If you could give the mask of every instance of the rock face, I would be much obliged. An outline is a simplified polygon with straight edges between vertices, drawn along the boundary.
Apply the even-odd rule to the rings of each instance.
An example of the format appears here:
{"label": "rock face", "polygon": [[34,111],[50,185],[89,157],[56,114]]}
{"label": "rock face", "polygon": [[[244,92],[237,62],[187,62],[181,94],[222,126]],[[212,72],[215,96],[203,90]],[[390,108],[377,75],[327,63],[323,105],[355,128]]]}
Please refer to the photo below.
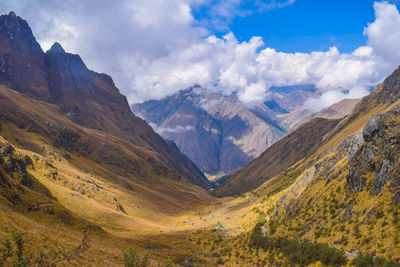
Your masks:
{"label": "rock face", "polygon": [[181,91],[176,94],[160,100],[153,100],[132,106],[133,111],[151,124],[155,130],[165,138],[174,141],[181,151],[191,159],[205,172],[209,174],[216,174],[220,172],[229,173],[243,166],[256,157],[291,130],[291,126],[309,111],[301,109],[304,100],[316,93],[312,86],[305,86],[286,88],[271,88],[268,98],[265,102],[258,105],[249,107],[241,103],[235,94],[228,96],[213,92],[199,86],[195,86],[186,90]]}
{"label": "rock face", "polygon": [[30,96],[43,100],[49,100],[51,97],[46,76],[45,60],[43,51],[40,46],[36,41],[29,26],[26,21],[16,16],[14,12],[10,12],[9,15],[0,16],[0,83],[13,88],[18,91],[23,92]]}
{"label": "rock face", "polygon": [[362,134],[365,141],[357,150],[353,157],[348,158],[349,166],[349,173],[347,181],[351,189],[355,192],[360,192],[364,190],[369,180],[371,180],[371,188],[367,188],[375,195],[381,193],[387,182],[392,181],[391,186],[394,188],[400,186],[400,166],[399,162],[400,140],[400,105],[397,105],[388,112],[378,114],[370,119],[364,128]]}
{"label": "rock face", "polygon": [[199,169],[173,145],[166,142],[147,125],[144,121],[133,114],[126,99],[115,86],[111,78],[104,74],[100,74],[89,70],[78,55],[66,53],[59,43],[55,43],[50,50],[44,53],[35,39],[27,23],[12,12],[8,15],[0,16],[0,84],[1,84],[20,92],[29,97],[55,104],[76,123],[89,128],[100,130],[125,139],[137,146],[155,151],[156,155],[166,166],[177,172],[178,176],[184,177],[193,183],[208,188],[210,184]]}
{"label": "rock face", "polygon": [[360,146],[363,142],[364,141],[363,137],[362,132],[358,132],[349,136],[339,145],[338,150],[338,151],[343,152],[346,154],[348,161],[354,160],[353,159]]}

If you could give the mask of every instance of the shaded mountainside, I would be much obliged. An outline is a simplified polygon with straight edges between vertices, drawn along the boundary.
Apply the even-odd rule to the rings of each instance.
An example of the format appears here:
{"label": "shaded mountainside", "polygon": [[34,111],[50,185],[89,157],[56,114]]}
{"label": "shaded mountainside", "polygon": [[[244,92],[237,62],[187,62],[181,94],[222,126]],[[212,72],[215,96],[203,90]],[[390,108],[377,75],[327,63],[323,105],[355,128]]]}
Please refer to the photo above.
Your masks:
{"label": "shaded mountainside", "polygon": [[317,150],[321,144],[324,136],[336,126],[339,120],[333,120],[316,118],[302,125],[292,133],[280,140],[269,148],[257,158],[231,175],[225,178],[215,192],[217,196],[237,195],[256,188],[268,180]]}
{"label": "shaded mountainside", "polygon": [[[185,181],[177,180],[174,173],[160,163],[148,162],[144,157],[149,151],[133,150],[128,142],[97,131],[68,123],[68,117],[64,117],[56,106],[33,100],[28,100],[14,91],[1,89],[1,98],[23,104],[22,112],[17,113],[7,122],[1,122],[1,133],[0,142],[0,237],[3,239],[15,230],[22,232],[26,238],[29,251],[37,253],[43,248],[45,253],[54,258],[60,258],[60,251],[70,252],[75,245],[80,243],[83,229],[90,227],[90,250],[67,264],[71,266],[87,266],[95,263],[100,266],[120,264],[121,251],[132,245],[144,250],[146,246],[160,247],[154,238],[137,237],[137,233],[160,233],[161,229],[165,231],[166,227],[157,222],[168,222],[183,211],[191,210],[201,204],[213,202],[212,198],[202,189]],[[174,255],[181,255],[183,253],[164,243],[162,247]],[[31,116],[37,118],[40,124],[27,120]],[[6,101],[2,101],[1,106],[5,106]],[[41,119],[47,119],[47,124]],[[6,108],[17,106],[10,105]]]}
{"label": "shaded mountainside", "polygon": [[125,97],[121,95],[110,77],[104,74],[99,74],[88,69],[78,55],[66,53],[58,43],[54,44],[50,50],[44,53],[35,39],[26,22],[12,12],[8,15],[0,16],[0,83],[8,87],[18,91],[29,97],[57,105],[65,115],[69,116],[73,122],[86,127],[102,131],[124,139],[136,146],[156,152],[154,156],[180,177],[184,178],[197,185],[209,188],[210,184],[199,169],[173,145],[166,142],[147,125],[142,119],[138,118],[132,113]]}
{"label": "shaded mountainside", "polygon": [[[17,146],[39,154],[52,156],[54,152],[72,164],[78,169],[97,174],[112,183],[118,184],[126,189],[140,192],[151,197],[155,200],[161,198],[166,206],[171,201],[170,205],[181,206],[180,202],[184,197],[192,198],[196,203],[199,199],[191,193],[199,190],[199,195],[205,196],[208,194],[196,186],[192,186],[185,177],[181,176],[175,171],[167,166],[159,159],[155,151],[135,145],[125,139],[97,130],[84,127],[71,121],[70,117],[62,112],[56,105],[28,98],[13,90],[0,86],[0,109],[1,135]],[[175,199],[168,199],[173,195]]]}
{"label": "shaded mountainside", "polygon": [[0,143],[0,206],[4,208],[4,205],[12,207],[14,211],[25,213],[29,213],[33,215],[43,214],[48,217],[46,220],[51,220],[76,226],[89,223],[83,219],[78,217],[62,206],[46,187],[38,181],[35,177],[30,174],[28,170],[33,168],[33,162],[30,157],[16,151],[12,145],[6,143],[2,137]]}
{"label": "shaded mountainside", "polygon": [[213,92],[199,86],[194,87],[184,90],[160,100],[152,100],[132,106],[133,111],[152,125],[156,131],[164,137],[176,143],[180,150],[192,160],[205,172],[209,174],[229,173],[243,166],[285,135],[297,121],[310,112],[302,109],[301,107],[305,99],[315,95],[315,88],[311,86],[272,88],[266,101],[256,106],[247,106],[241,103],[236,95],[225,96],[219,93]]}

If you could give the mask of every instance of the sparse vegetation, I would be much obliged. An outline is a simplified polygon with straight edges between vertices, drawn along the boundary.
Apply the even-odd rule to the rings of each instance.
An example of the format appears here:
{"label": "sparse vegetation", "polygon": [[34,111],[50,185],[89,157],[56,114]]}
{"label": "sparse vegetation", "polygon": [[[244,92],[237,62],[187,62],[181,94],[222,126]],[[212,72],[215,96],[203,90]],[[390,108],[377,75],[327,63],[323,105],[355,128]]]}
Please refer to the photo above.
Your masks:
{"label": "sparse vegetation", "polygon": [[123,262],[125,267],[146,267],[150,265],[149,256],[146,252],[143,256],[140,255],[136,249],[129,248],[124,251],[123,252]]}
{"label": "sparse vegetation", "polygon": [[370,254],[362,255],[360,254],[350,262],[352,266],[361,267],[384,267],[399,266],[399,264],[395,264],[394,262],[391,262],[382,257],[377,257]]}
{"label": "sparse vegetation", "polygon": [[298,264],[301,266],[306,266],[314,262],[319,261],[326,265],[333,266],[341,266],[348,263],[343,251],[327,246],[329,245],[318,243],[313,243],[306,241],[291,240],[285,237],[271,238],[272,237],[263,236],[260,223],[258,223],[253,230],[250,237],[250,246],[261,248],[266,251],[282,253],[290,264]]}
{"label": "sparse vegetation", "polygon": [[266,215],[262,210],[261,211],[259,207],[254,207],[253,210],[255,212],[258,214],[258,222],[261,224],[265,224],[266,222]]}
{"label": "sparse vegetation", "polygon": [[165,267],[173,267],[174,265],[173,261],[171,257],[168,257],[164,262]]}
{"label": "sparse vegetation", "polygon": [[12,233],[12,237],[6,237],[0,250],[1,256],[0,263],[0,267],[6,264],[10,264],[13,266],[23,267],[36,266],[54,266],[58,263],[65,261],[69,261],[77,257],[89,248],[88,230],[85,230],[81,243],[76,249],[69,253],[64,252],[58,253],[63,256],[59,257],[45,252],[45,250],[41,248],[35,252],[26,252],[25,247],[25,241],[21,232],[15,231]]}

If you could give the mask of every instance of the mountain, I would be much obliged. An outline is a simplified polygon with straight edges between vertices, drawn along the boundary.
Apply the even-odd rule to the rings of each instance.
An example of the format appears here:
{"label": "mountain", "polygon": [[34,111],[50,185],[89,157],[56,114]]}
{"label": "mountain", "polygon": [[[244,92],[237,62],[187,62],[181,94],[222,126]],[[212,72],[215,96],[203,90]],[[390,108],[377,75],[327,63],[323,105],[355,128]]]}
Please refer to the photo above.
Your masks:
{"label": "mountain", "polygon": [[[350,114],[339,120],[316,118],[304,124],[268,149],[259,157],[224,180],[215,193],[225,195],[231,192],[240,193],[243,186],[252,192],[242,194],[254,204],[254,209],[259,215],[251,231],[224,241],[223,246],[234,246],[232,254],[243,254],[242,246],[246,254],[256,255],[270,265],[288,265],[295,264],[307,266],[311,264],[320,264],[336,266],[392,266],[396,257],[400,252],[398,232],[400,228],[400,168],[399,163],[400,153],[400,68],[398,68],[369,94],[358,102]],[[289,161],[285,167],[286,161],[282,160],[275,166],[283,167],[276,171],[269,166],[275,162],[269,159],[275,155],[280,155]],[[309,143],[305,136],[318,139],[317,143],[303,150],[304,143]],[[322,123],[327,126],[329,121],[333,124],[322,133],[318,133]],[[229,257],[224,257],[223,261],[228,265],[235,261]],[[295,143],[292,138],[296,136],[304,136]],[[272,177],[259,182],[263,175]],[[249,189],[247,184],[256,184]],[[215,252],[223,254],[223,249]],[[271,150],[276,147],[274,154]]]}
{"label": "mountain", "polygon": [[220,93],[210,91],[199,86],[194,87],[184,90],[160,100],[152,100],[132,106],[132,110],[152,125],[155,130],[165,138],[174,141],[181,151],[197,164],[206,173],[212,175],[229,173],[243,166],[281,138],[289,131],[294,124],[310,112],[301,107],[305,99],[316,95],[315,88],[311,86],[287,87],[273,87],[270,92],[265,102],[255,106],[247,106],[240,102],[235,94],[226,97]]}
{"label": "mountain", "polygon": [[[302,175],[298,176],[293,185],[282,196],[278,203],[276,211],[270,223],[274,228],[275,235],[289,235],[293,237],[327,243],[350,252],[379,256],[391,259],[400,252],[398,245],[400,190],[399,154],[400,88],[400,68],[395,71],[357,104],[353,112],[339,123],[337,127],[326,136],[324,142],[315,154],[307,158],[299,168],[300,173],[309,173],[306,181]],[[303,188],[296,188],[303,178]],[[296,231],[290,230],[291,225],[296,225]],[[292,193],[297,190],[296,194]]]}
{"label": "mountain", "polygon": [[242,168],[230,175],[226,177],[216,190],[215,193],[218,196],[237,195],[255,189],[271,178],[277,175],[293,165],[316,151],[322,143],[324,136],[336,126],[339,120],[335,120],[319,118],[316,118],[303,124],[294,131],[277,142],[270,147],[258,157]]}
{"label": "mountain", "polygon": [[[324,110],[294,129],[309,113],[301,106],[307,98],[318,95],[314,88],[308,86],[271,88],[265,103],[250,107],[239,103],[236,95],[224,96],[196,86],[162,100],[146,102],[147,120],[153,123],[151,127],[132,113],[125,97],[121,95],[109,76],[89,71],[79,56],[67,53],[57,42],[46,54],[36,42],[27,23],[14,13],[0,17],[0,234],[1,266],[21,265],[115,266],[127,260],[150,257],[150,266],[171,266],[171,257],[177,266],[394,266],[394,260],[400,253],[400,93],[400,68],[396,70],[367,96],[360,100],[349,114],[343,117],[355,101],[346,100]],[[250,138],[253,131],[265,134],[265,128],[286,134],[245,166],[228,175],[215,191],[216,196],[229,196],[216,199],[205,189],[211,186],[197,167],[181,153],[172,141],[164,141],[152,128],[165,133],[198,131],[182,137],[188,146],[211,157],[215,154],[211,142],[219,150],[224,136],[233,143],[223,159],[235,158],[239,148],[249,149],[268,141]]]}
{"label": "mountain", "polygon": [[[164,141],[150,126],[132,113],[125,97],[121,95],[109,76],[89,70],[78,55],[68,53],[56,42],[47,53],[42,51],[26,21],[11,12],[0,17],[0,237],[2,245],[5,237],[16,231],[23,233],[27,250],[39,253],[31,256],[38,260],[61,258],[78,245],[84,232],[90,231],[90,251],[70,260],[68,266],[111,265],[119,264],[122,251],[130,246],[144,249],[158,242],[157,237],[150,237],[170,229],[170,224],[183,213],[188,213],[205,205],[213,205],[217,201],[204,189],[212,186],[201,172],[172,142]],[[163,249],[181,257],[183,253],[172,245],[163,243]],[[1,257],[0,265],[7,265]],[[155,257],[164,258],[164,253]]]}
{"label": "mountain", "polygon": [[27,22],[11,13],[0,17],[0,83],[21,93],[28,97],[56,105],[66,115],[75,123],[85,127],[98,130],[126,140],[135,146],[155,152],[157,158],[179,177],[186,179],[195,184],[209,188],[210,184],[199,169],[176,148],[173,144],[166,142],[143,121],[132,113],[125,97],[121,95],[110,77],[104,74],[100,74],[89,70],[78,55],[66,53],[60,44],[56,43],[45,54],[35,39]]}

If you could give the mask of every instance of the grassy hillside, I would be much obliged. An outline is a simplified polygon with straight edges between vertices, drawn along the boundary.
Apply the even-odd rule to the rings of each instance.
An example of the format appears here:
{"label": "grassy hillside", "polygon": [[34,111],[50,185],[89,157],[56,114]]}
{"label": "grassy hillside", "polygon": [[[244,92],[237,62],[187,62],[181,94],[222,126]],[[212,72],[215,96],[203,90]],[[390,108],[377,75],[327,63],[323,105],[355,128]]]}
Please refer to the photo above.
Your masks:
{"label": "grassy hillside", "polygon": [[[235,200],[249,201],[253,215],[240,231],[235,234],[206,235],[210,241],[201,242],[206,254],[215,258],[215,263],[226,266],[394,266],[394,260],[400,253],[399,233],[400,229],[400,174],[399,170],[400,110],[399,70],[397,70],[368,96],[361,100],[351,114],[345,118],[330,132],[324,136],[323,140],[314,151],[265,182],[256,189],[240,195]],[[263,165],[260,158],[260,169],[269,169],[266,158]],[[249,171],[247,179],[256,178]]]}
{"label": "grassy hillside", "polygon": [[[400,223],[400,174],[399,170],[400,116],[399,95],[400,71],[396,70],[368,96],[362,99],[351,114],[339,123],[337,127],[326,135],[323,142],[316,151],[284,172],[268,181],[253,192],[259,199],[268,200],[272,196],[280,195],[273,208],[264,212],[270,216],[256,224],[253,230],[238,238],[227,240],[227,244],[237,244],[232,252],[240,255],[241,251],[247,251],[241,258],[250,265],[282,265],[290,264],[304,266],[318,264],[338,266],[344,265],[367,266],[393,266],[394,260],[400,253],[399,237]],[[230,256],[223,259],[230,264],[235,264]],[[258,258],[257,264],[253,257]]]}
{"label": "grassy hillside", "polygon": [[49,250],[66,251],[79,244],[82,234],[81,225],[89,225],[96,230],[90,236],[91,249],[71,265],[79,265],[93,263],[114,265],[121,262],[122,250],[129,247],[160,249],[155,252],[150,251],[153,257],[162,259],[171,254],[178,258],[189,253],[147,236],[169,231],[178,216],[216,201],[204,190],[187,182],[164,165],[151,150],[135,146],[123,139],[75,124],[54,105],[27,98],[21,94],[2,86],[0,90],[1,144],[2,162],[7,165],[11,160],[6,151],[10,147],[13,157],[20,158],[25,165],[24,176],[19,175],[20,168],[18,164],[11,168],[6,166],[2,168],[0,198],[1,211],[0,236],[2,240],[14,230],[18,230],[24,234],[29,250],[44,246]]}

